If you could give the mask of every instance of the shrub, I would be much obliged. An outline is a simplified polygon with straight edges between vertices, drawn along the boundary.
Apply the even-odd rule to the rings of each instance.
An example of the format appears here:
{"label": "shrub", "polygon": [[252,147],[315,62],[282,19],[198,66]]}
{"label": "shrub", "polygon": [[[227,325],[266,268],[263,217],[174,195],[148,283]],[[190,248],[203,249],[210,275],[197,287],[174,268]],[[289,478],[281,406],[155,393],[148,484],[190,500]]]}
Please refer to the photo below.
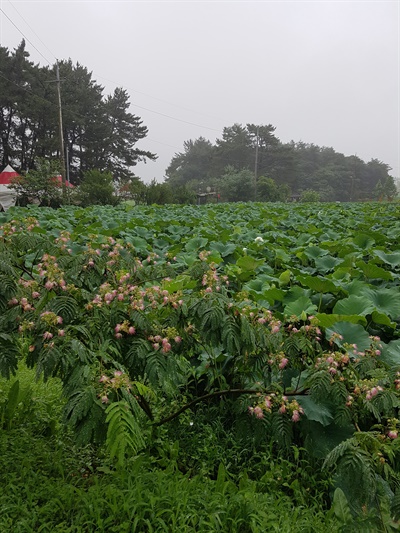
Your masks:
{"label": "shrub", "polygon": [[309,202],[319,202],[320,200],[320,193],[316,191],[309,189],[304,191],[301,194],[300,201],[304,203]]}
{"label": "shrub", "polygon": [[84,173],[84,177],[82,183],[79,188],[78,194],[78,198],[83,206],[96,205],[116,205],[119,201],[115,193],[112,174],[109,172],[104,172],[94,169],[95,170],[90,170]]}

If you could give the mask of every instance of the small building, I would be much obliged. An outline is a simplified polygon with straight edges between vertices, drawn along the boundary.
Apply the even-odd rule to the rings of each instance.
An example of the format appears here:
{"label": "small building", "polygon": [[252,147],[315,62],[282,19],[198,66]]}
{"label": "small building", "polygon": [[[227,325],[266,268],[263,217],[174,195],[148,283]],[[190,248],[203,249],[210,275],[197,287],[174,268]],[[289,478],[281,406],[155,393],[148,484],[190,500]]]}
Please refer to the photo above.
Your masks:
{"label": "small building", "polygon": [[15,205],[16,201],[16,194],[14,190],[9,187],[12,182],[12,179],[20,175],[9,165],[7,165],[0,174],[0,211],[6,211],[10,207]]}

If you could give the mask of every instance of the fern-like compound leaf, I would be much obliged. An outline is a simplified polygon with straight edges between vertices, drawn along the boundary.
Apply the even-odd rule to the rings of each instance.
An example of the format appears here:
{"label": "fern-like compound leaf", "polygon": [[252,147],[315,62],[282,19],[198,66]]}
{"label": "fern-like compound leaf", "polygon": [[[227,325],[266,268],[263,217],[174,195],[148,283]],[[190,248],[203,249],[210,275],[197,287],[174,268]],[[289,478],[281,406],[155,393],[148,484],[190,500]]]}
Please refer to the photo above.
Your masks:
{"label": "fern-like compound leaf", "polygon": [[144,440],[142,432],[137,419],[134,414],[129,401],[122,400],[117,402],[113,402],[106,410],[106,422],[108,423],[106,445],[111,457],[116,459],[119,466],[124,464],[127,456],[136,454],[144,445]]}

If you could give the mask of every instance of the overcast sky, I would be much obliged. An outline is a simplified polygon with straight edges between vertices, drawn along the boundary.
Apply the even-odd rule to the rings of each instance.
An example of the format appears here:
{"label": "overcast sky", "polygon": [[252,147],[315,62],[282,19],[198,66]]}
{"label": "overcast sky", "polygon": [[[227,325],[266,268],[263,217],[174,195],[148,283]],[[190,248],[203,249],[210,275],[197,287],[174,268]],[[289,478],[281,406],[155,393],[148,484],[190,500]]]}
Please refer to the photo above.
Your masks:
{"label": "overcast sky", "polygon": [[42,65],[69,58],[86,66],[108,94],[116,87],[126,87],[131,98],[131,112],[141,117],[150,132],[137,146],[158,154],[158,161],[136,166],[135,173],[146,182],[154,178],[162,182],[167,167],[174,154],[183,150],[183,141],[203,136],[213,142],[222,134],[223,127],[238,123],[271,124],[276,127],[275,133],[282,142],[297,141],[332,147],[346,155],[356,154],[365,161],[376,158],[390,165],[393,177],[400,177],[400,1],[206,1],[118,1],[0,0],[0,44],[12,50],[17,47],[24,35],[31,60]]}

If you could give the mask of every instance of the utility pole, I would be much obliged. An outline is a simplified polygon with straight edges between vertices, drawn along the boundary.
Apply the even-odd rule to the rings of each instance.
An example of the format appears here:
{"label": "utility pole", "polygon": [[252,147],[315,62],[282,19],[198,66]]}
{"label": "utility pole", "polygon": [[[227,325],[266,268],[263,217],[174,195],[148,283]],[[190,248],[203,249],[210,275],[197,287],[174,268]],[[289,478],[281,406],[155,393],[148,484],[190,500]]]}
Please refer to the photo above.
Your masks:
{"label": "utility pole", "polygon": [[259,126],[257,126],[256,137],[256,143],[255,160],[254,179],[254,188],[255,194],[254,201],[257,201],[257,191],[258,171],[258,158],[259,138]]}
{"label": "utility pole", "polygon": [[3,154],[3,158],[2,165],[4,168],[9,164],[8,153],[8,133],[5,131],[4,130],[2,134]]}
{"label": "utility pole", "polygon": [[60,154],[61,170],[62,182],[63,194],[64,200],[66,195],[66,174],[65,167],[64,144],[63,130],[62,115],[61,92],[60,85],[59,66],[57,60],[56,66],[56,70],[57,80],[56,78],[57,86],[58,99],[59,115],[59,128]]}

